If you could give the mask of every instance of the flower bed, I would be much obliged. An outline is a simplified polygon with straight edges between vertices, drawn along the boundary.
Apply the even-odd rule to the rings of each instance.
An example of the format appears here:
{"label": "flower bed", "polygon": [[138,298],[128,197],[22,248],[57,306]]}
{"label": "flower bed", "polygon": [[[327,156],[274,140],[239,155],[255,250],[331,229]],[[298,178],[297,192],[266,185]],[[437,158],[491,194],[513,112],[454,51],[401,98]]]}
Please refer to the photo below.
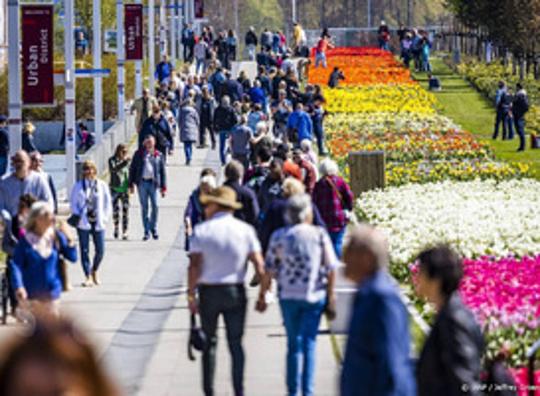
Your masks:
{"label": "flower bed", "polygon": [[405,114],[401,113],[378,112],[376,113],[338,113],[330,115],[325,119],[325,127],[328,134],[339,136],[340,133],[348,132],[350,133],[355,132],[362,134],[369,132],[372,135],[379,135],[384,134],[390,131],[395,134],[410,133],[410,131],[433,130],[455,130],[460,128],[447,117],[435,114],[421,114],[409,113]]}
{"label": "flower bed", "polygon": [[416,184],[407,184],[403,186],[365,193],[359,198],[357,210],[360,218],[379,227],[386,232],[389,238],[393,272],[402,279],[407,277],[407,266],[426,245],[445,241],[455,247],[462,256],[472,258],[488,255],[505,258],[509,253],[517,256],[536,255],[540,250],[540,217],[537,212],[540,205],[540,182],[528,179],[497,182],[493,180],[462,182],[445,181],[440,183]]}
{"label": "flower bed", "polygon": [[352,151],[370,151],[385,150],[386,161],[395,161],[399,162],[412,161],[420,159],[431,160],[467,159],[476,158],[488,159],[492,153],[488,144],[478,142],[471,134],[457,130],[437,131],[432,130],[412,131],[408,133],[401,131],[397,134],[391,131],[374,136],[369,131],[359,132],[346,131],[330,132],[326,138],[331,141],[330,149],[333,156],[339,158]]}
{"label": "flower bed", "polygon": [[436,101],[435,97],[417,85],[371,85],[358,87],[339,89],[325,89],[324,93],[327,103],[326,110],[331,113],[371,113],[378,112],[401,113],[434,114]]}

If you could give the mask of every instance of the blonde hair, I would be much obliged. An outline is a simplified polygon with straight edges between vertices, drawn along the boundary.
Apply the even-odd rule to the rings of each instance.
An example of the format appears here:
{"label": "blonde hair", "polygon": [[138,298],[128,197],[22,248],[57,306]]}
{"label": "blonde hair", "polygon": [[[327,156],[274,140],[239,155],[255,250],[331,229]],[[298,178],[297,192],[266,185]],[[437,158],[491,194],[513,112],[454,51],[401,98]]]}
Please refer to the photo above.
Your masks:
{"label": "blonde hair", "polygon": [[28,217],[26,222],[25,227],[27,231],[34,232],[37,224],[37,219],[47,214],[53,215],[53,211],[49,203],[43,201],[40,201],[33,203],[30,209]]}
{"label": "blonde hair", "polygon": [[30,122],[26,122],[24,125],[23,130],[23,132],[30,133],[30,134],[34,133],[35,129],[36,129],[34,125]]}
{"label": "blonde hair", "polygon": [[82,165],[82,169],[87,168],[89,168],[93,170],[95,178],[96,176],[97,178],[97,173],[98,173],[96,164],[93,161],[89,160],[85,160]]}
{"label": "blonde hair", "polygon": [[282,189],[284,197],[288,198],[297,195],[306,193],[305,192],[305,186],[298,180],[294,178],[290,177],[289,177],[284,180],[282,187]]}

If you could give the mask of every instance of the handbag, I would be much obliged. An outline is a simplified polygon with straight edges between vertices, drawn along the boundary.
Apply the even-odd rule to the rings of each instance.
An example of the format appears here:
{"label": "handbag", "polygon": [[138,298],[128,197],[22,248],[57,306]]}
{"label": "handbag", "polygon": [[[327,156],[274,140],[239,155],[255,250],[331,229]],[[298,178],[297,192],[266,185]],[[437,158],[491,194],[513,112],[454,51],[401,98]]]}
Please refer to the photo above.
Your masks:
{"label": "handbag", "polygon": [[[71,226],[74,228],[78,228],[79,223],[81,219],[81,215],[73,213],[67,218],[66,222]],[[85,202],[81,210],[81,214],[85,210],[88,203],[86,199],[85,198]],[[83,179],[83,190],[86,192],[87,189],[85,181]]]}
{"label": "handbag", "polygon": [[201,352],[205,351],[208,345],[207,337],[201,327],[197,325],[197,320],[195,314],[191,314],[190,319],[190,334],[188,344],[188,354],[189,360],[194,361],[195,357],[193,353],[193,349]]}

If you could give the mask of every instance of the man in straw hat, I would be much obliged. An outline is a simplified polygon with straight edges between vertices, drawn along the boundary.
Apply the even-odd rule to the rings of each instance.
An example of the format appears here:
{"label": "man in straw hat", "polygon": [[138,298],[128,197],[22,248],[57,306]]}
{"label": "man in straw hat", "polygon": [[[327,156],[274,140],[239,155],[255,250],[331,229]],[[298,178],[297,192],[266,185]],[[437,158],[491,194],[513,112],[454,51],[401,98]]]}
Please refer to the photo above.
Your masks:
{"label": "man in straw hat", "polygon": [[192,314],[200,312],[202,329],[208,338],[208,344],[203,353],[202,365],[203,371],[203,389],[206,396],[214,395],[213,384],[216,361],[217,331],[218,317],[223,314],[227,335],[227,339],[232,359],[232,378],[235,396],[243,395],[244,359],[242,340],[246,318],[247,298],[244,284],[246,273],[246,264],[248,260],[254,264],[255,272],[262,277],[264,270],[264,263],[261,252],[261,247],[253,227],[233,216],[234,211],[241,208],[242,204],[237,202],[235,190],[223,185],[208,194],[201,195],[200,200],[204,207],[206,221],[196,226],[191,240],[190,261],[188,272],[188,295],[189,307]]}

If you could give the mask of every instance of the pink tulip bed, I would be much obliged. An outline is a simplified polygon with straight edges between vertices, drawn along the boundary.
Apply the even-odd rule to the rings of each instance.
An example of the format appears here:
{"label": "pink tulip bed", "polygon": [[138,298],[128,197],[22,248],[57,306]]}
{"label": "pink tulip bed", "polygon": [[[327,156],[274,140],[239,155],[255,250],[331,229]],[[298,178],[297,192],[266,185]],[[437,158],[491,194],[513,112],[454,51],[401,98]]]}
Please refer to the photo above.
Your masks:
{"label": "pink tulip bed", "polygon": [[[510,257],[499,259],[484,257],[464,260],[464,276],[460,289],[460,293],[464,302],[472,311],[483,328],[486,339],[487,356],[492,357],[503,349],[510,351],[510,363],[513,367],[514,376],[520,389],[520,395],[526,395],[527,373],[523,368],[526,364],[526,351],[540,336],[540,255],[533,257],[526,257],[520,258]],[[416,266],[412,266],[413,278],[416,271]],[[426,314],[431,311],[424,305]],[[540,372],[536,377],[540,380]],[[540,390],[536,393],[540,395]]]}

